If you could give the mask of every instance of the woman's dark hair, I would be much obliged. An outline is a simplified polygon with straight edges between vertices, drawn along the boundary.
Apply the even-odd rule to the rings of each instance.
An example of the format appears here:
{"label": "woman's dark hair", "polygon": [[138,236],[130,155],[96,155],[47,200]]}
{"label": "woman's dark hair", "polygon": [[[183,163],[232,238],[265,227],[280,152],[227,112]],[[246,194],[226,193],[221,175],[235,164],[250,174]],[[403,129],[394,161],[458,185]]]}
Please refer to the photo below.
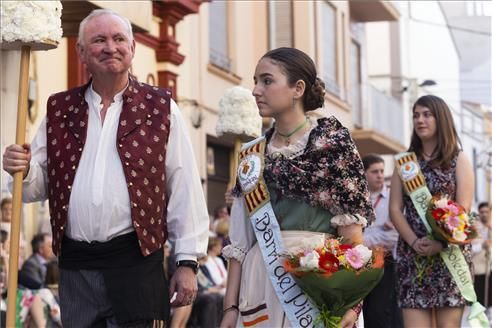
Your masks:
{"label": "woman's dark hair", "polygon": [[[454,157],[459,151],[461,147],[461,143],[456,131],[452,115],[448,105],[439,97],[431,95],[427,95],[419,98],[412,107],[412,112],[415,112],[415,108],[419,106],[428,108],[436,120],[437,146],[433,153],[433,158],[429,164],[434,167],[449,167]],[[409,150],[414,152],[421,158],[423,154],[422,141],[417,135],[414,127],[411,139]]]}
{"label": "woman's dark hair", "polygon": [[312,59],[305,53],[295,48],[281,47],[268,52],[261,58],[268,58],[280,66],[282,70],[286,75],[290,87],[293,87],[299,80],[303,80],[306,86],[304,94],[302,98],[304,109],[306,111],[310,111],[322,107],[324,103],[325,85],[323,81],[317,77],[316,68]]}

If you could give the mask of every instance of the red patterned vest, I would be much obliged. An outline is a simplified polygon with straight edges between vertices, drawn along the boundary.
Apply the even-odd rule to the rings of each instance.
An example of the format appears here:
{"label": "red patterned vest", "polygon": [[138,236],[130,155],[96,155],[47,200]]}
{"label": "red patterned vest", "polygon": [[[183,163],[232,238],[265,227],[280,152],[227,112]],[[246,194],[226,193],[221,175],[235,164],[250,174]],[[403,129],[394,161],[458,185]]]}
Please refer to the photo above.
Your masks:
{"label": "red patterned vest", "polygon": [[[123,105],[117,132],[117,147],[128,187],[133,225],[138,236],[141,251],[144,256],[148,255],[162,247],[167,238],[166,215],[167,203],[165,162],[170,123],[170,92],[135,81],[130,79],[128,88],[123,94]],[[48,99],[47,110],[47,151],[48,161],[47,165],[49,202],[53,237],[53,249],[56,255],[60,253],[61,243],[66,225],[71,189],[84,146],[86,138],[88,119],[88,104],[83,97],[90,84],[53,95]]]}

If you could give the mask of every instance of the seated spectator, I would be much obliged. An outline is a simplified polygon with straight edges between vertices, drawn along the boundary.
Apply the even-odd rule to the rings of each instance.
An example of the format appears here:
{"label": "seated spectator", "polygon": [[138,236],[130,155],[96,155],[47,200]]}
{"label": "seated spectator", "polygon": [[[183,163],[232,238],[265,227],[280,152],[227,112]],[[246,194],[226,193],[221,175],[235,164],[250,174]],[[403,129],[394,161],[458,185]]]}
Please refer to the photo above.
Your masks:
{"label": "seated spectator", "polygon": [[[39,327],[46,327],[46,321],[44,313],[44,306],[41,297],[29,289],[21,288],[17,288],[17,294],[16,325],[28,327],[30,326]],[[0,303],[0,327],[6,327],[6,311],[7,287],[9,249],[8,246],[9,241],[8,232],[4,230],[0,230],[0,288],[1,292]]]}
{"label": "seated spectator", "polygon": [[220,220],[228,220],[230,219],[229,210],[227,206],[228,205],[222,204],[218,206],[214,209],[213,218],[215,223],[216,222]]}
{"label": "seated spectator", "polygon": [[216,237],[220,239],[222,247],[224,247],[230,244],[229,233],[230,220],[224,220],[224,219],[222,220],[216,224],[215,229],[215,233]]}
{"label": "seated spectator", "polygon": [[215,208],[213,215],[212,229],[210,230],[217,234],[217,236],[224,240],[228,235],[229,225],[230,221],[230,217],[228,207],[224,204],[221,205]]}
{"label": "seated spectator", "polygon": [[44,304],[45,304],[47,317],[48,327],[61,327],[61,312],[59,304],[59,296],[58,292],[59,280],[59,268],[57,259],[52,261],[48,262],[46,266],[46,275],[44,285],[46,288],[39,289],[39,294]]}
{"label": "seated spectator", "polygon": [[[11,227],[12,213],[12,198],[7,197],[0,200],[0,229],[4,231],[8,234],[10,234]],[[20,269],[26,257],[26,242],[24,236],[21,230],[19,244],[19,267]]]}
{"label": "seated spectator", "polygon": [[19,273],[19,284],[31,289],[38,289],[44,286],[44,282],[46,277],[46,264],[55,257],[52,248],[52,239],[47,233],[42,233],[34,236],[31,242],[33,253],[24,263]]}
{"label": "seated spectator", "polygon": [[220,239],[212,237],[213,238],[209,238],[208,248],[207,255],[207,259],[205,263],[205,267],[209,274],[211,279],[216,287],[220,287],[220,293],[224,295],[225,293],[225,288],[227,280],[227,270],[224,264],[224,261],[219,256],[222,251],[222,243]]}
{"label": "seated spectator", "polygon": [[218,327],[222,319],[222,312],[224,293],[224,285],[217,285],[212,278],[210,273],[205,265],[208,259],[205,257],[200,259],[199,260],[199,270],[197,274],[198,288],[198,292],[197,297],[193,305],[192,313],[188,325],[190,327],[199,328]]}

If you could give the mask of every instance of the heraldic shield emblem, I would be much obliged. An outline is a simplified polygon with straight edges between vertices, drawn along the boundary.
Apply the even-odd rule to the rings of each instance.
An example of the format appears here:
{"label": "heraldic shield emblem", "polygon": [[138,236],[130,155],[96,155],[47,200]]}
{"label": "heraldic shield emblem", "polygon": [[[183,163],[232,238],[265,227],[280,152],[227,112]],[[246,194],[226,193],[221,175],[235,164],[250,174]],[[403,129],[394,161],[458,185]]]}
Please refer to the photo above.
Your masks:
{"label": "heraldic shield emblem", "polygon": [[259,181],[261,173],[261,169],[262,161],[259,155],[260,154],[252,153],[246,156],[240,161],[237,174],[239,182],[243,192],[248,193],[254,190]]}

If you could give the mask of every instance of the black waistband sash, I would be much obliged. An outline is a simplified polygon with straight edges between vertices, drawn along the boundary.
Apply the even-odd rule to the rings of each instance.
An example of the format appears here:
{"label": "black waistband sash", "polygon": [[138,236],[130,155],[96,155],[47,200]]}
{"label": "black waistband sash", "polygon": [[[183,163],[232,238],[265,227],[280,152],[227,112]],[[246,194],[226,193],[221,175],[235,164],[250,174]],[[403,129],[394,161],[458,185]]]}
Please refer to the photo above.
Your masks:
{"label": "black waistband sash", "polygon": [[169,300],[168,285],[164,275],[163,264],[163,253],[161,249],[145,257],[141,254],[136,233],[132,232],[115,238],[107,242],[94,242],[90,243],[73,240],[67,237],[63,239],[59,261],[60,268],[68,270],[97,270],[103,273],[109,299],[113,307],[113,311],[118,324],[126,325],[136,322],[159,320],[169,323]]}

